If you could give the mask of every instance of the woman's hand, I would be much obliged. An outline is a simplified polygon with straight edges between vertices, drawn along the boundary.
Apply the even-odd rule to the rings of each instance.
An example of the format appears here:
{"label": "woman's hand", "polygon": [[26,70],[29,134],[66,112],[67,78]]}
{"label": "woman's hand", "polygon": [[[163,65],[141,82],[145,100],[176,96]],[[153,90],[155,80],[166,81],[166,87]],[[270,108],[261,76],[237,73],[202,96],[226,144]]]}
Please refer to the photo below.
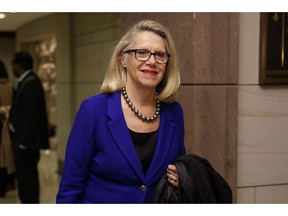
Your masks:
{"label": "woman's hand", "polygon": [[10,116],[9,115],[10,106],[1,106],[0,109],[0,116],[4,119],[6,119]]}
{"label": "woman's hand", "polygon": [[180,183],[179,180],[178,173],[177,169],[175,165],[169,164],[167,169],[167,173],[166,174],[168,178],[168,180],[174,187],[178,188]]}
{"label": "woman's hand", "polygon": [[0,107],[0,117],[3,117],[3,120],[6,116],[6,112],[4,108],[5,107]]}

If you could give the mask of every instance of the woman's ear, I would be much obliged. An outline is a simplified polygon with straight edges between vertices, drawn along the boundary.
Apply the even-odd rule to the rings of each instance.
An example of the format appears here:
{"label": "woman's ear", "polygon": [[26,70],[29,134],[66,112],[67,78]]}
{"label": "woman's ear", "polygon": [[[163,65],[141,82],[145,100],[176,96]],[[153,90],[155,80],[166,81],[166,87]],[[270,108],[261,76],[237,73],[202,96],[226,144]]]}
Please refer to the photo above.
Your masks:
{"label": "woman's ear", "polygon": [[121,61],[122,67],[126,68],[126,56],[127,55],[123,54],[121,56]]}

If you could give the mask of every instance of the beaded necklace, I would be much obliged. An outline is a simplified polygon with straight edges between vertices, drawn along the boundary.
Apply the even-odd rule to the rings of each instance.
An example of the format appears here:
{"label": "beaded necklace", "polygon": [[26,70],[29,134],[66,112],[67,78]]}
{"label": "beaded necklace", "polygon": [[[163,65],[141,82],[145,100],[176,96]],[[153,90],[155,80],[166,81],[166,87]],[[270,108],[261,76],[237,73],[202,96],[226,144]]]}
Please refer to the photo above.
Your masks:
{"label": "beaded necklace", "polygon": [[[154,115],[150,117],[148,117],[139,112],[139,111],[132,103],[129,98],[127,94],[126,88],[124,86],[122,89],[122,93],[124,98],[126,102],[130,108],[136,115],[137,117],[143,121],[147,122],[151,122],[156,120],[158,117],[160,113],[160,102],[158,98],[156,101],[157,105],[156,106],[156,111]],[[156,95],[158,94],[156,91]]]}

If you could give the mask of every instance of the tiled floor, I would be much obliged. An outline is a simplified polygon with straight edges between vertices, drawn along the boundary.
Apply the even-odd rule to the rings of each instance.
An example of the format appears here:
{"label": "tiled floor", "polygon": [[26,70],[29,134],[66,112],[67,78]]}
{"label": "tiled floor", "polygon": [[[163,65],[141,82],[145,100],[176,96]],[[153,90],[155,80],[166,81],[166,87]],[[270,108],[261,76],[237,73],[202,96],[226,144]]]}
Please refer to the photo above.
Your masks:
{"label": "tiled floor", "polygon": [[[51,150],[47,151],[41,151],[41,158],[39,163],[39,167],[40,189],[40,203],[55,203],[55,200],[60,180],[60,176],[57,172],[57,152],[54,150]],[[5,198],[0,198],[0,204],[15,204],[20,203],[18,196],[17,191],[18,190],[8,191]]]}

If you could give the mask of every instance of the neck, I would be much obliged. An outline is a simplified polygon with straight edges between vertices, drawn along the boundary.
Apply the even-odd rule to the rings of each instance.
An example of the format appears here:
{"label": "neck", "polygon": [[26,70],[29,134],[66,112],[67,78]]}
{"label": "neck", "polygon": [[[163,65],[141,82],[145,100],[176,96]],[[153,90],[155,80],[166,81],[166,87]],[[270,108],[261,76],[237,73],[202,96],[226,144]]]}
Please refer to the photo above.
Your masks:
{"label": "neck", "polygon": [[151,105],[155,106],[155,96],[156,92],[155,88],[147,88],[135,87],[127,85],[126,88],[127,94],[128,94],[131,101],[133,101],[134,104],[138,106],[147,106]]}

